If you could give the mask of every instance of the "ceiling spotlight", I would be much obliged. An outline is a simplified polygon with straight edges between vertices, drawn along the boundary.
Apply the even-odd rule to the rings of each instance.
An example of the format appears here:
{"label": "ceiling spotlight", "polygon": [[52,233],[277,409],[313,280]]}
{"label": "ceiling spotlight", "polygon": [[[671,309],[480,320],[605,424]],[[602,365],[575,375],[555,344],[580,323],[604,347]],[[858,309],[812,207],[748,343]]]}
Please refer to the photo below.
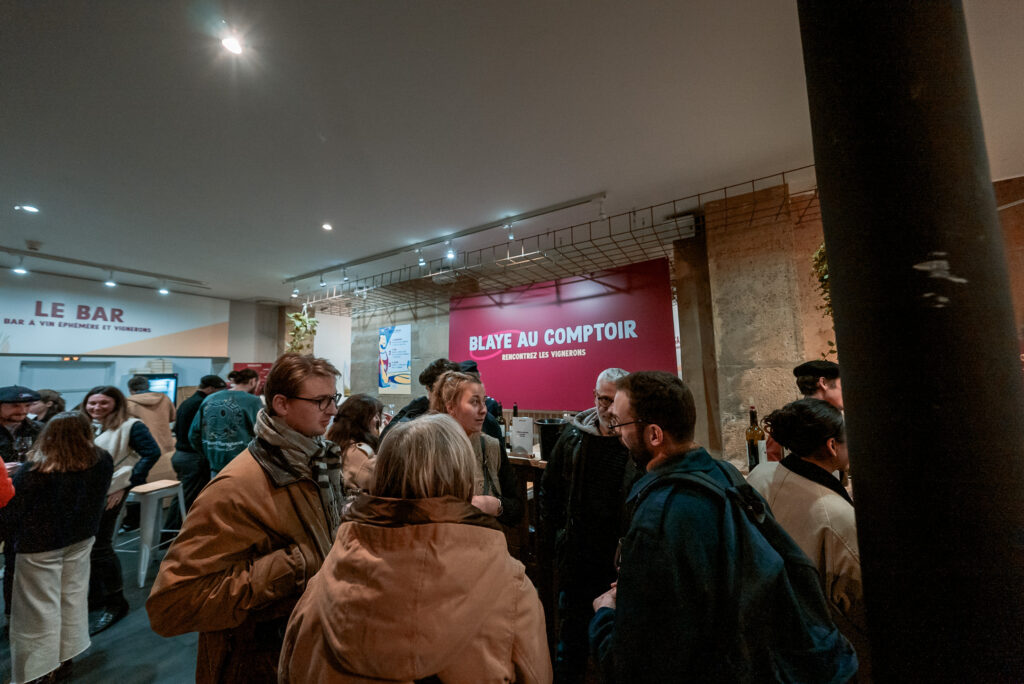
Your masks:
{"label": "ceiling spotlight", "polygon": [[319,285],[321,288],[326,287],[326,282],[325,282],[323,274],[320,275]]}
{"label": "ceiling spotlight", "polygon": [[114,281],[113,271],[110,271],[108,278],[104,283],[105,286],[112,288],[117,286],[115,279]]}
{"label": "ceiling spotlight", "polygon": [[455,251],[450,247],[451,241],[449,240],[444,243],[449,246],[446,252],[446,258],[452,261],[455,257]]}
{"label": "ceiling spotlight", "polygon": [[20,257],[19,260],[18,265],[11,270],[18,275],[25,275],[29,272],[23,267],[24,257]]}
{"label": "ceiling spotlight", "polygon": [[345,269],[343,269],[343,281],[347,282],[349,279],[349,278]]}
{"label": "ceiling spotlight", "polygon": [[39,213],[39,209],[32,205],[15,205],[14,209],[17,211],[21,211],[34,214]]}
{"label": "ceiling spotlight", "polygon": [[170,291],[166,288],[167,287],[162,285],[158,290],[159,295],[168,295]]}
{"label": "ceiling spotlight", "polygon": [[515,239],[512,228],[512,223],[508,223],[503,227],[508,231],[507,238],[511,241]]}
{"label": "ceiling spotlight", "polygon": [[334,227],[329,223],[323,223],[322,226],[323,230],[327,231],[331,231]]}
{"label": "ceiling spotlight", "polygon": [[605,212],[604,204],[605,202],[604,198],[602,198],[599,203],[599,211],[598,218],[603,221],[607,219],[607,215]]}
{"label": "ceiling spotlight", "polygon": [[221,41],[224,48],[230,52],[237,55],[241,54],[243,50],[240,40],[235,35],[231,35],[226,37]]}

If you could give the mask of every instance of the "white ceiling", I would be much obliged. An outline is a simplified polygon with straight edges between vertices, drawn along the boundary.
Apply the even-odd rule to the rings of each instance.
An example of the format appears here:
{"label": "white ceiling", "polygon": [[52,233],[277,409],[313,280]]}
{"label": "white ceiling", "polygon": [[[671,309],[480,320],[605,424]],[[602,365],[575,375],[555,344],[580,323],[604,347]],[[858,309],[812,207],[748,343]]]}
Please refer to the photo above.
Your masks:
{"label": "white ceiling", "polygon": [[[719,0],[715,2],[569,0],[310,1],[2,0],[0,19],[0,245],[24,249],[26,239],[42,241],[42,252],[206,281],[210,290],[177,289],[237,299],[288,299],[287,277],[406,245],[594,192],[607,191],[606,212],[616,213],[813,163],[795,0]],[[992,174],[995,179],[1024,174],[1024,4],[1018,0],[971,0],[966,9]],[[590,205],[533,222],[537,230],[559,228],[597,216],[598,207]],[[223,20],[241,32],[249,49],[240,58],[228,54],[218,43]],[[89,273],[64,264],[38,268],[63,273]],[[12,210],[25,202],[41,207],[35,216]],[[349,275],[376,273],[372,264]]]}

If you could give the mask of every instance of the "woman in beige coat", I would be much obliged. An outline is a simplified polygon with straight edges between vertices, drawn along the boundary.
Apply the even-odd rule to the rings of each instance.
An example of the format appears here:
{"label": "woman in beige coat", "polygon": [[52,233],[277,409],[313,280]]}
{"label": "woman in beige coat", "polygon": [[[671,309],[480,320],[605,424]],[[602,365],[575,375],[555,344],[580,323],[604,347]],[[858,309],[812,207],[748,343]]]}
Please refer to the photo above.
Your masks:
{"label": "woman in beige coat", "polygon": [[762,464],[751,472],[747,482],[763,495],[779,523],[817,566],[826,598],[830,605],[836,624],[855,647],[860,664],[858,682],[870,681],[870,658],[867,642],[860,560],[853,503],[849,495],[832,472],[846,470],[849,465],[843,416],[834,406],[820,399],[801,399],[771,413],[764,420],[767,432],[790,453],[780,461]]}
{"label": "woman in beige coat", "polygon": [[430,415],[395,427],[381,444],[371,495],[363,495],[355,501],[320,572],[311,580],[289,619],[279,666],[279,682],[412,682],[433,677],[443,683],[550,682],[552,678],[542,605],[521,563],[509,557],[503,533],[495,519],[469,504],[473,495],[474,459],[466,432],[448,415]]}

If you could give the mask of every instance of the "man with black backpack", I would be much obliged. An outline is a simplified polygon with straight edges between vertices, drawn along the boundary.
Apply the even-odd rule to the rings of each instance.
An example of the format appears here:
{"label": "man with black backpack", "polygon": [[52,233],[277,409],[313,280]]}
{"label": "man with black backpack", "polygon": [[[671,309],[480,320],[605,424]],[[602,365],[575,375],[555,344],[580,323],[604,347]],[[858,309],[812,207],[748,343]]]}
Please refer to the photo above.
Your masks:
{"label": "man with black backpack", "polygon": [[635,372],[617,381],[611,421],[631,456],[646,473],[634,486],[626,503],[633,512],[628,532],[620,544],[618,582],[594,601],[595,614],[590,625],[591,650],[606,682],[815,682],[841,684],[855,676],[858,663],[851,647],[833,625],[818,582],[816,569],[773,519],[763,500],[731,465],[715,460],[693,441],[696,412],[692,395],[681,379],[664,371]]}

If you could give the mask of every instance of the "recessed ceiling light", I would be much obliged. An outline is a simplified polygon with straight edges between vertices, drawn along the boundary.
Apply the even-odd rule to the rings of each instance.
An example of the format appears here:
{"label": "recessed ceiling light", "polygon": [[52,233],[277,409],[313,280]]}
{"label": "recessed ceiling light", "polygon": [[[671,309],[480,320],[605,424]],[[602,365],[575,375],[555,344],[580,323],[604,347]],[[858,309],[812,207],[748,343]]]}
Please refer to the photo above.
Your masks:
{"label": "recessed ceiling light", "polygon": [[237,55],[241,54],[243,50],[240,40],[236,36],[232,35],[226,37],[221,41],[224,48],[230,52]]}
{"label": "recessed ceiling light", "polygon": [[323,223],[322,226],[323,230],[327,231],[331,231],[334,227],[329,223]]}
{"label": "recessed ceiling light", "polygon": [[15,205],[14,210],[21,211],[34,214],[39,212],[40,210],[36,207],[32,205]]}

